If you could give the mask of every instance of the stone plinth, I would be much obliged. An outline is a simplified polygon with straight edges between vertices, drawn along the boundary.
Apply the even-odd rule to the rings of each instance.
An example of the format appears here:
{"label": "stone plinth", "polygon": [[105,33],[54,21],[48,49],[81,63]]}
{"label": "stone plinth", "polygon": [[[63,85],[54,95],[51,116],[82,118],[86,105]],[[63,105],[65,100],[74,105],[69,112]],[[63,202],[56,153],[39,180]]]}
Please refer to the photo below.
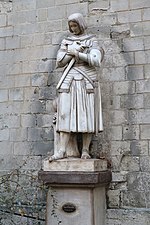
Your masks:
{"label": "stone plinth", "polygon": [[64,159],[53,161],[51,163],[47,160],[44,160],[43,163],[43,171],[77,171],[88,172],[105,171],[107,170],[107,162],[106,160],[96,159],[88,159],[86,160],[74,158],[67,158],[69,159]]}
{"label": "stone plinth", "polygon": [[48,192],[47,201],[47,206],[46,225],[77,225],[81,224],[86,225],[105,225],[105,214],[106,204],[105,189],[106,185],[110,183],[111,179],[111,172],[107,170],[107,164],[105,160],[89,159],[90,160],[72,159],[62,159],[50,163],[46,160],[44,160],[43,165],[43,170],[39,172],[39,179],[41,180],[50,187]]}

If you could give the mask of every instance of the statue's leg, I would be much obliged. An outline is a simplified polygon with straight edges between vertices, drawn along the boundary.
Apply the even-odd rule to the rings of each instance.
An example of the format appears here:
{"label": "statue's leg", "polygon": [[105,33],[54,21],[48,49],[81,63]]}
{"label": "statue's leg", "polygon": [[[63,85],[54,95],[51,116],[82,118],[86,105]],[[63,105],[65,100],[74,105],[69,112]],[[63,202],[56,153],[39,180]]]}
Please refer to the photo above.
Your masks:
{"label": "statue's leg", "polygon": [[76,133],[71,133],[70,136],[70,140],[69,138],[68,144],[66,149],[66,153],[67,157],[76,157],[80,158],[80,154],[78,150],[77,142]]}
{"label": "statue's leg", "polygon": [[89,155],[89,147],[91,142],[92,136],[92,134],[86,133],[81,134],[83,135],[83,145],[81,158],[84,159],[88,159],[92,157]]}
{"label": "statue's leg", "polygon": [[59,149],[58,147],[57,151],[55,151],[54,155],[52,155],[49,159],[50,162],[54,160],[61,159],[66,157],[66,147],[67,147],[70,136],[70,133],[62,132],[60,132],[59,137]]}

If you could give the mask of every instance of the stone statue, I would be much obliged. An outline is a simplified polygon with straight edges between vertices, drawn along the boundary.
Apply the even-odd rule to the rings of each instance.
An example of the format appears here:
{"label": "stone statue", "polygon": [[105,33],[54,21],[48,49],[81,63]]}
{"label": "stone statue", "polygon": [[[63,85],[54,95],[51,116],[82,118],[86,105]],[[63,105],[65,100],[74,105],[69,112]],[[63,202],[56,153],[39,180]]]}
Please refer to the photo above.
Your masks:
{"label": "stone statue", "polygon": [[83,17],[81,13],[76,13],[69,16],[68,20],[69,30],[71,35],[64,39],[61,44],[60,48],[57,54],[57,58],[56,63],[57,67],[65,67],[64,71],[60,80],[56,88],[57,88],[58,97],[55,102],[56,108],[56,128],[55,137],[54,155],[49,158],[50,162],[57,159],[61,159],[67,157],[80,157],[77,144],[76,136],[78,133],[82,133],[83,144],[81,156],[82,159],[87,159],[91,158],[89,154],[89,147],[93,133],[97,133],[103,130],[102,117],[101,99],[100,88],[97,76],[97,72],[95,67],[100,67],[103,57],[104,53],[103,49],[99,47],[98,42],[95,35],[90,35],[85,32],[87,27]]}

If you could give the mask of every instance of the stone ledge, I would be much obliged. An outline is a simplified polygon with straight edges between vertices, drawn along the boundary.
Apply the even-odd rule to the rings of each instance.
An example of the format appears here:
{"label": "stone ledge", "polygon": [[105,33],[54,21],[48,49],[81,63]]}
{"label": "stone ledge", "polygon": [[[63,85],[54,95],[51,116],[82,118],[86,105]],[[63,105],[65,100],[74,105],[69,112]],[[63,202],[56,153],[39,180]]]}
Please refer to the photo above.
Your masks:
{"label": "stone ledge", "polygon": [[71,171],[89,172],[93,172],[106,171],[107,169],[107,162],[106,160],[98,159],[86,159],[86,160],[78,158],[67,158],[63,159],[50,162],[48,160],[44,160],[43,162],[43,166],[42,167],[43,171],[62,171],[66,172]]}
{"label": "stone ledge", "polygon": [[63,185],[80,185],[78,186],[89,185],[95,186],[97,185],[102,186],[106,185],[110,183],[112,179],[112,176],[111,171],[110,171],[106,170],[108,171],[94,172],[62,172],[46,171],[39,171],[38,176],[40,181],[41,180],[45,183],[43,184],[48,184],[52,186]]}

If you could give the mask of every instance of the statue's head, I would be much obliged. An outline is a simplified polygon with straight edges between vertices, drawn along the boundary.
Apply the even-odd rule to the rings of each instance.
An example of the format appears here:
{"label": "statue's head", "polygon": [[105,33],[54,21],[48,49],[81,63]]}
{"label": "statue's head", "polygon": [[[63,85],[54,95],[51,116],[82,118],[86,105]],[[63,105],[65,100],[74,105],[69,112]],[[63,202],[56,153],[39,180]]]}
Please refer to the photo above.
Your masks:
{"label": "statue's head", "polygon": [[69,31],[72,33],[76,34],[74,35],[79,35],[84,33],[84,32],[87,27],[84,19],[82,14],[78,13],[73,13],[75,14],[70,15],[68,18]]}

